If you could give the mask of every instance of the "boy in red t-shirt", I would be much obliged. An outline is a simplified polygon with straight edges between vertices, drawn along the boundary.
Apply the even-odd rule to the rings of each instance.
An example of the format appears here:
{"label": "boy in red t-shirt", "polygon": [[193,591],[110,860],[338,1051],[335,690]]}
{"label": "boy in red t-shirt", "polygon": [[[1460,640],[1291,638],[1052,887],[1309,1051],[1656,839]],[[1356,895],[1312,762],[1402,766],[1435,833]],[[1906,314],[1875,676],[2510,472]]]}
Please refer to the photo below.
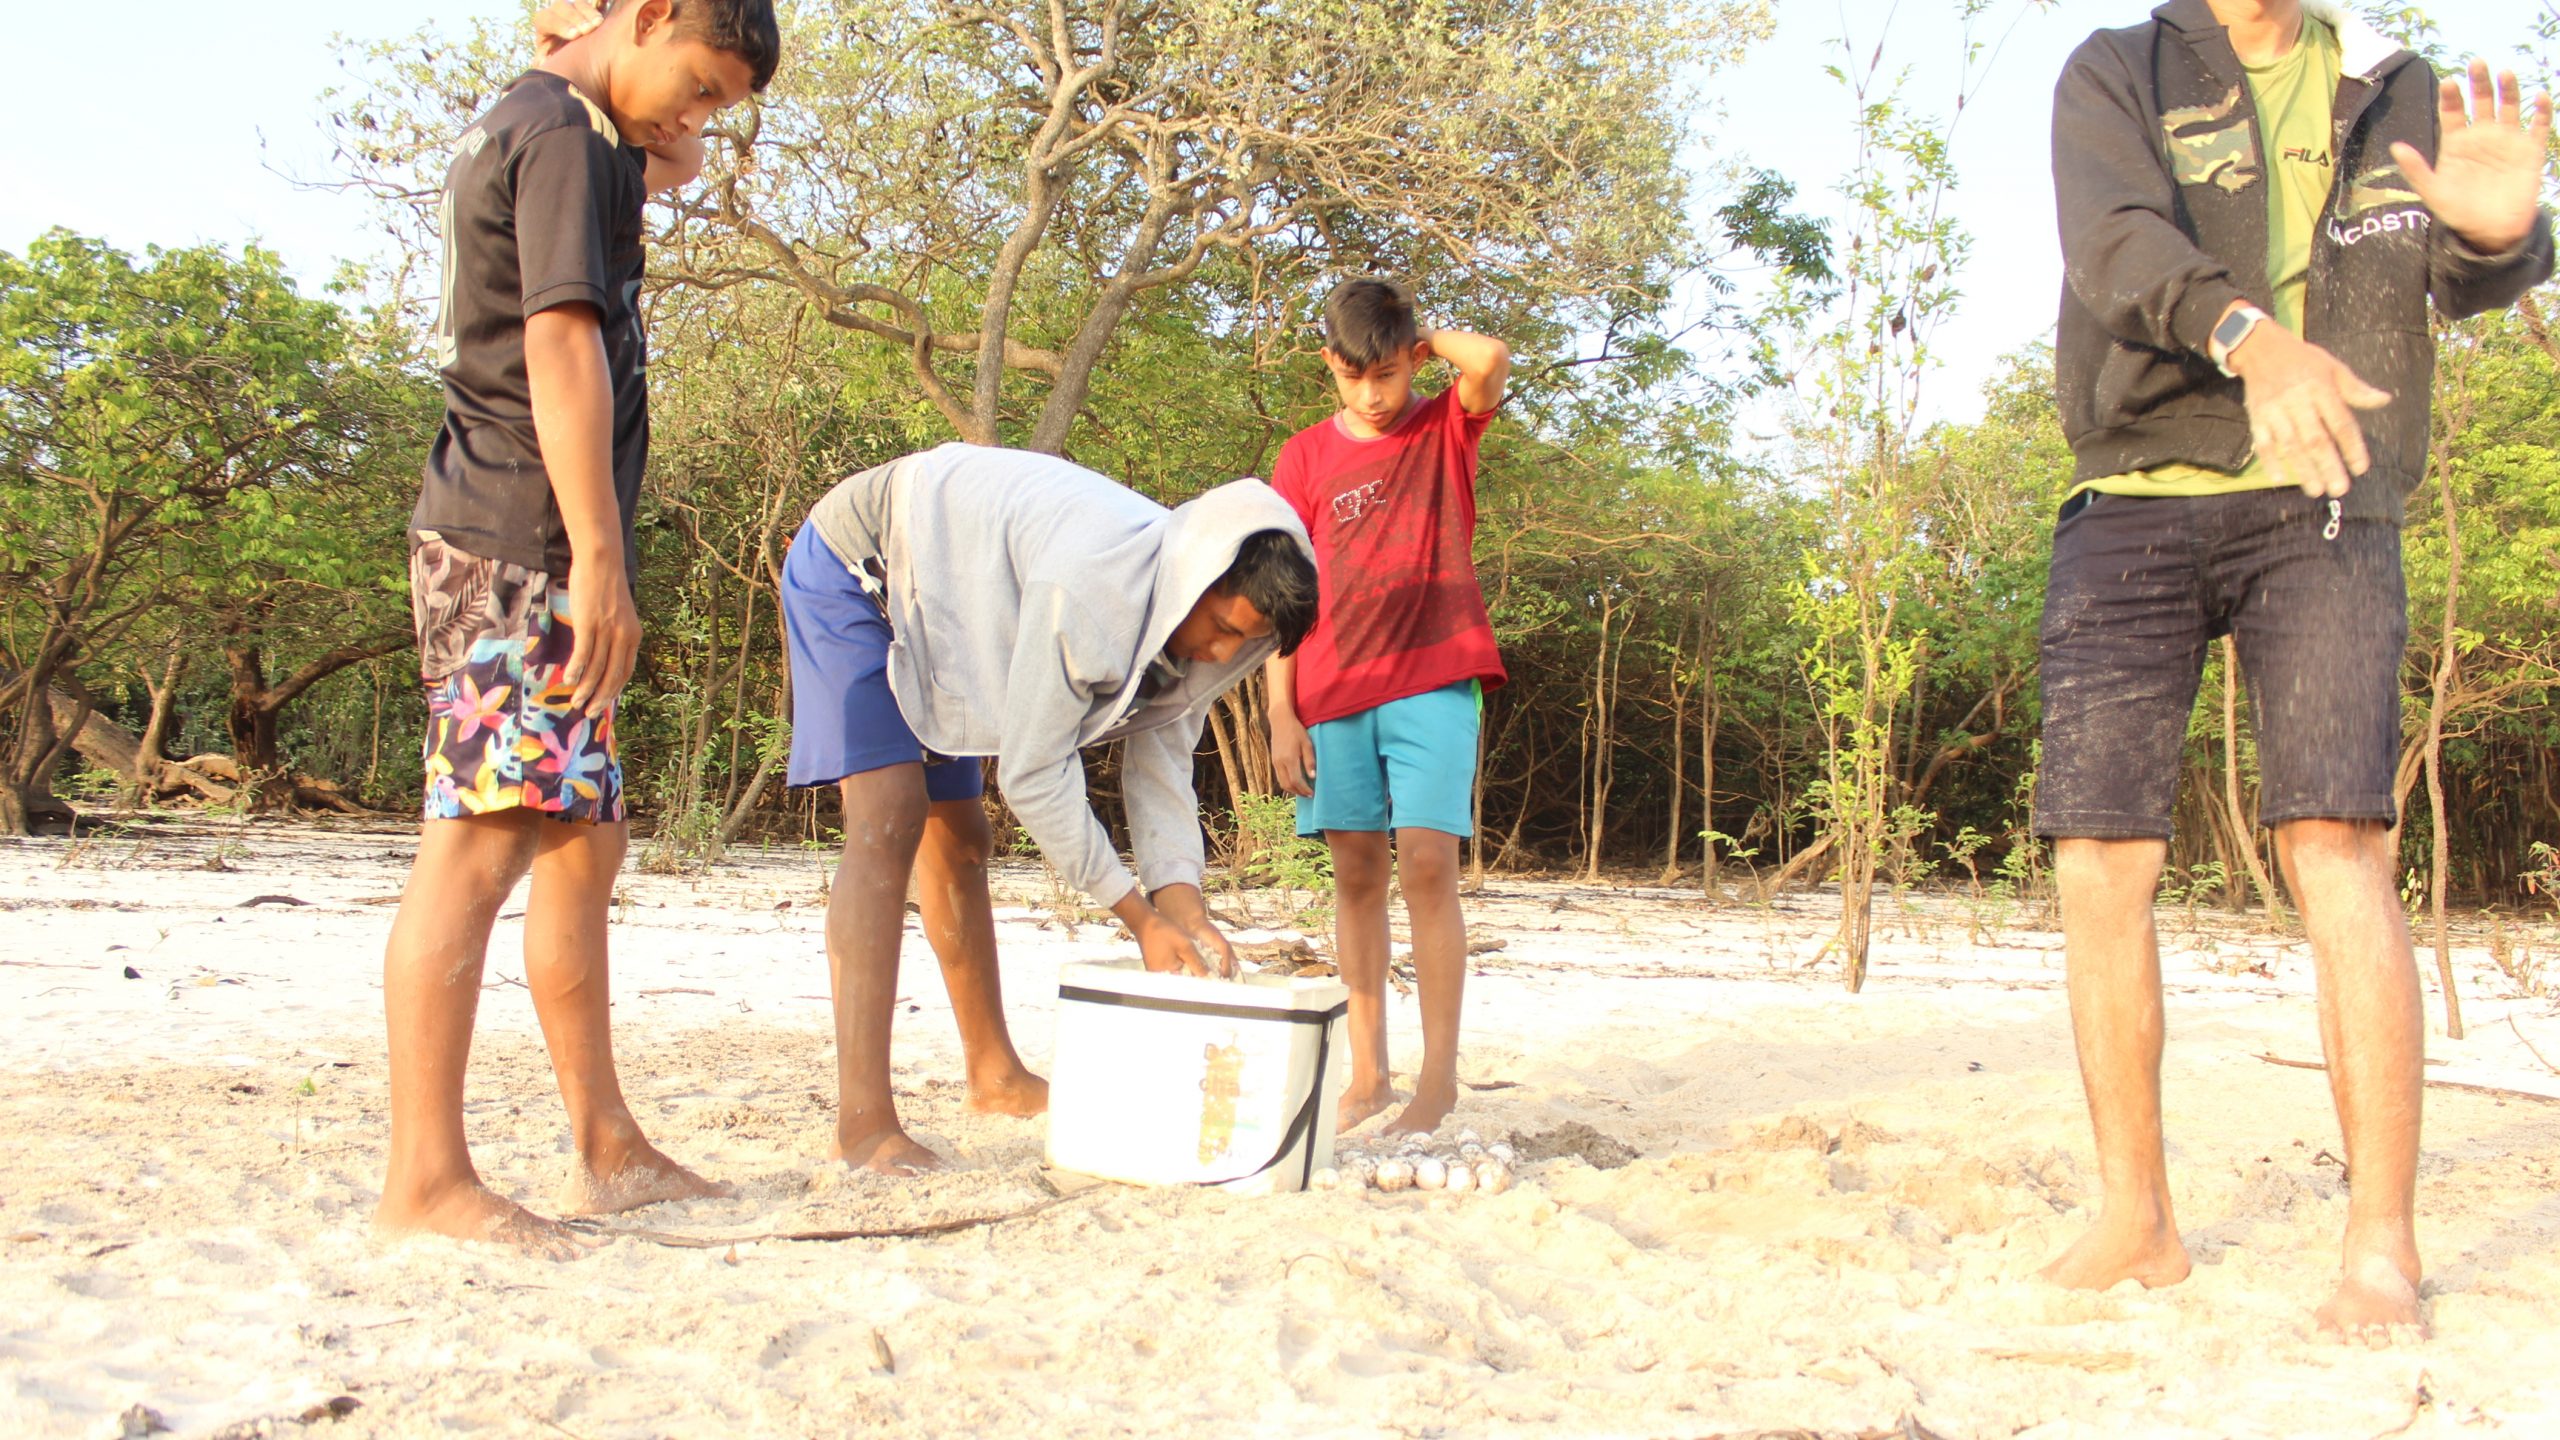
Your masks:
{"label": "boy in red t-shirt", "polygon": [[[1285,442],[1274,469],[1274,486],[1304,520],[1316,547],[1321,595],[1318,621],[1299,652],[1268,663],[1274,765],[1280,785],[1298,798],[1298,833],[1326,836],[1336,877],[1336,955],[1350,998],[1353,1075],[1336,1122],[1345,1131],[1393,1104],[1384,1016],[1389,947],[1390,838],[1411,925],[1426,1048],[1416,1091],[1389,1131],[1433,1131],[1453,1108],[1466,942],[1458,895],[1459,841],[1471,834],[1482,690],[1506,679],[1472,562],[1478,445],[1504,395],[1511,363],[1505,343],[1479,334],[1418,328],[1409,292],[1390,281],[1362,278],[1339,285],[1325,305],[1325,354],[1343,409]],[[1412,394],[1417,369],[1436,355],[1457,369],[1457,383],[1427,399]]]}

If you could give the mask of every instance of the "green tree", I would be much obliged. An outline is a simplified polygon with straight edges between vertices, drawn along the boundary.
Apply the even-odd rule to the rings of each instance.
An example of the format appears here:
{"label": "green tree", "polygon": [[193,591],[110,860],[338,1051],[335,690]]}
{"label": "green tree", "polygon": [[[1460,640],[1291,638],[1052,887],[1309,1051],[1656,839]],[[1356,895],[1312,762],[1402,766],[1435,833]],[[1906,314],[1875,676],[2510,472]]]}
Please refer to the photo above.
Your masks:
{"label": "green tree", "polygon": [[235,258],[216,248],[149,251],[141,263],[97,241],[52,231],[21,257],[0,253],[0,508],[12,518],[0,535],[0,834],[23,833],[35,819],[62,813],[51,786],[80,726],[56,723],[53,698],[67,692],[82,723],[96,704],[82,676],[141,621],[187,589],[187,567],[202,536],[240,504],[253,507],[344,482],[352,462],[382,440],[376,403],[384,388],[370,358],[352,347],[338,307],[298,295],[273,254],[251,248]]}
{"label": "green tree", "polygon": [[[674,207],[655,269],[669,282],[710,289],[760,280],[796,288],[828,323],[889,347],[922,397],[960,439],[1061,452],[1123,327],[1186,293],[1221,261],[1243,276],[1228,312],[1202,318],[1217,329],[1292,331],[1324,277],[1348,268],[1462,277],[1481,305],[1547,316],[1549,330],[1651,302],[1691,251],[1681,157],[1696,76],[1769,28],[1765,0],[1589,6],[1566,0],[1479,0],[1422,13],[1329,0],[1284,8],[1239,0],[1087,0],[1044,6],[922,0],[832,0],[800,6],[785,40],[791,59],[761,103],[721,130],[707,183]],[[362,91],[342,100],[340,148],[361,184],[412,213],[435,193],[446,150],[525,56],[518,32],[484,26],[459,45],[407,40],[367,48]]]}

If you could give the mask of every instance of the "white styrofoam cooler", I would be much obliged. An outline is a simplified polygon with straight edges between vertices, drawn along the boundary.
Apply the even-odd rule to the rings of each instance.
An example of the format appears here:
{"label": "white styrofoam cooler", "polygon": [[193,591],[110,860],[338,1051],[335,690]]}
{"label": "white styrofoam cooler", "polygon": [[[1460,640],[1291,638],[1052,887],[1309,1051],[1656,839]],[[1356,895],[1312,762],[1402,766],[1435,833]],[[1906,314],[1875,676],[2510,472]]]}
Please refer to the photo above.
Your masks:
{"label": "white styrofoam cooler", "polygon": [[1074,963],[1061,967],[1058,1030],[1052,1065],[1047,1155],[1056,1168],[1132,1183],[1215,1185],[1247,1195],[1303,1189],[1314,1171],[1331,1166],[1337,1098],[1345,1082],[1347,989],[1334,980],[1262,975],[1230,981],[1152,972],[1131,961]]}

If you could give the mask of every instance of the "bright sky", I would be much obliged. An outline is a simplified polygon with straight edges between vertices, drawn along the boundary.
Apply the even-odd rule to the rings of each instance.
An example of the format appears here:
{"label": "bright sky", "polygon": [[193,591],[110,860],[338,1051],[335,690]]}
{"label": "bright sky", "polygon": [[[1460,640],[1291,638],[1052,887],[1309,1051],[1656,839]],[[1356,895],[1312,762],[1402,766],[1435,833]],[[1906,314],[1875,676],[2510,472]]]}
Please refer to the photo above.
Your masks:
{"label": "bright sky", "polygon": [[[459,29],[472,16],[518,16],[517,0],[373,0],[361,5],[272,0],[245,7],[198,0],[130,0],[104,13],[79,6],[12,4],[0,8],[0,52],[19,57],[21,132],[0,149],[0,248],[15,251],[54,224],[104,236],[121,247],[257,241],[276,250],[314,288],[344,259],[379,256],[388,246],[361,197],[297,189],[286,177],[330,177],[321,93],[344,79],[329,40],[339,30],[377,37],[405,35],[431,20]],[[1981,24],[1986,39],[2010,33],[1986,86],[1955,129],[1956,212],[1976,240],[1963,308],[1938,338],[1946,365],[1929,409],[1967,415],[1998,359],[2051,329],[2059,283],[2047,144],[2051,85],[2071,47],[2096,25],[2132,23],[2148,11],[2144,0],[2066,0],[2047,8],[2000,0]],[[1836,205],[1831,187],[1850,160],[1846,92],[1822,73],[1845,30],[1862,60],[1882,39],[1889,63],[1912,67],[1909,97],[1922,110],[1951,110],[1958,59],[1952,0],[1780,0],[1778,37],[1713,87],[1726,112],[1717,159],[1738,159],[1794,177],[1807,206]],[[2429,0],[2447,46],[2514,64],[2540,0]],[[111,82],[95,61],[112,60]]]}
{"label": "bright sky", "polygon": [[[1980,414],[1980,391],[2005,356],[2049,335],[2056,321],[2062,275],[2049,167],[2052,88],[2071,52],[2093,29],[2138,23],[2158,0],[2065,0],[2041,7],[2024,0],[1996,0],[1975,25],[1990,83],[1978,86],[1951,133],[1952,158],[1960,179],[1952,210],[1972,236],[1972,255],[1959,280],[1965,297],[1934,339],[1944,368],[1924,389],[1924,412],[1961,420]],[[1915,110],[1942,117],[1953,113],[1963,58],[1954,0],[1775,0],[1779,33],[1714,88],[1740,152],[1721,155],[1782,173],[1797,182],[1801,207],[1832,213],[1842,205],[1833,187],[1854,159],[1848,91],[1821,71],[1853,50],[1860,66],[1883,44],[1887,71],[1908,67],[1906,98]],[[2538,68],[2523,53],[2540,0],[2425,0],[2443,47],[2530,75]]]}

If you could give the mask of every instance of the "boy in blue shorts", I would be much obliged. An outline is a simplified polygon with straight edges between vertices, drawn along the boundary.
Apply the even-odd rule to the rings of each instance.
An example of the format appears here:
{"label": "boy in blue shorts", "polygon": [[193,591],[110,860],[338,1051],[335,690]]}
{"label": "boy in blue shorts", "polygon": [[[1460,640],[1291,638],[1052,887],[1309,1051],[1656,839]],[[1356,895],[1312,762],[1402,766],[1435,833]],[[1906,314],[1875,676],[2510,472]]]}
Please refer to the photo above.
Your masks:
{"label": "boy in blue shorts", "polygon": [[[1232,974],[1234,952],[1209,918],[1199,886],[1205,856],[1192,772],[1209,706],[1273,653],[1293,650],[1313,622],[1317,597],[1313,552],[1291,508],[1257,480],[1222,485],[1171,511],[1098,474],[1049,455],[952,443],[848,478],[818,502],[790,549],[781,585],[795,697],[789,783],[839,789],[846,844],[828,902],[827,945],[837,1033],[839,1099],[835,1154],[847,1164],[897,1176],[941,1168],[943,1160],[903,1132],[892,1101],[889,1045],[909,878],[961,1029],[971,1109],[1022,1116],[1046,1111],[1047,1084],[1022,1066],[1004,1023],[986,870],[992,846],[979,757],[993,756],[1006,802],[1057,873],[1126,924],[1151,970]],[[1121,790],[1137,866],[1132,876],[1087,802],[1081,749],[1122,740]]]}
{"label": "boy in blue shorts", "polygon": [[625,0],[609,17],[560,6],[543,16],[543,58],[477,120],[454,152],[443,209],[443,307],[434,340],[448,401],[410,527],[413,603],[428,703],[425,827],[385,956],[392,1144],[376,1227],[496,1241],[557,1259],[579,1250],[571,1231],[488,1190],[472,1165],[462,1123],[462,1092],[488,939],[501,904],[530,869],[524,965],[578,1149],[567,1205],[588,1214],[722,1192],[648,1143],[618,1089],[608,1019],[607,910],[628,837],[613,715],[639,644],[632,524],[648,443],[640,290],[645,193],[691,178],[705,119],[769,82],[780,50],[771,0]]}
{"label": "boy in blue shorts", "polygon": [[[1298,832],[1325,835],[1335,871],[1337,964],[1351,995],[1352,1080],[1337,1113],[1346,1130],[1393,1104],[1384,1013],[1389,950],[1387,898],[1391,859],[1411,918],[1425,1054],[1413,1097],[1387,1130],[1430,1132],[1453,1110],[1466,943],[1458,893],[1459,841],[1470,834],[1482,690],[1506,679],[1472,562],[1478,446],[1505,394],[1511,359],[1503,341],[1461,331],[1420,329],[1409,292],[1392,282],[1362,277],[1339,285],[1325,305],[1325,358],[1343,408],[1288,440],[1275,465],[1274,486],[1305,522],[1317,548],[1322,615],[1298,656],[1275,659],[1268,669],[1274,767],[1281,787],[1299,797]],[[1436,356],[1456,369],[1456,383],[1426,399],[1412,393],[1417,370]]]}

